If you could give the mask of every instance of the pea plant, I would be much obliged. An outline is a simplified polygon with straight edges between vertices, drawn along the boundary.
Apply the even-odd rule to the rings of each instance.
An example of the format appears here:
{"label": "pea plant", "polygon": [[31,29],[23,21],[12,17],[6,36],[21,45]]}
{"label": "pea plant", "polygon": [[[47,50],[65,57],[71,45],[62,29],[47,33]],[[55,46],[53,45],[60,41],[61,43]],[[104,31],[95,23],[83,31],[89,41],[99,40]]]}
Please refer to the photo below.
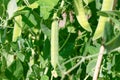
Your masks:
{"label": "pea plant", "polygon": [[119,45],[120,37],[120,0],[0,0],[1,5],[0,6],[0,80],[119,80],[120,78],[120,43]]}

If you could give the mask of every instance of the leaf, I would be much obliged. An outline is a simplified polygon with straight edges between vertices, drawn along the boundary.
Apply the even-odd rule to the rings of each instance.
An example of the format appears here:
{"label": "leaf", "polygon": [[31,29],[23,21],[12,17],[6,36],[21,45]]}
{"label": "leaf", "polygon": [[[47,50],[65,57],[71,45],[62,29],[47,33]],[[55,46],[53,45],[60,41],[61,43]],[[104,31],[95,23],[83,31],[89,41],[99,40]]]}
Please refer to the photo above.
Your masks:
{"label": "leaf", "polygon": [[42,75],[40,67],[36,64],[32,65],[33,74],[34,73],[36,78],[40,78]]}
{"label": "leaf", "polygon": [[29,5],[28,7],[32,9],[38,8],[39,4],[38,5],[38,1],[35,1],[35,2]]}
{"label": "leaf", "polygon": [[44,42],[43,49],[43,58],[46,59],[50,56],[50,39],[46,38]]}
{"label": "leaf", "polygon": [[41,80],[49,80],[49,77],[45,75],[44,74],[41,78]]}
{"label": "leaf", "polygon": [[105,28],[103,38],[104,42],[108,42],[109,41],[113,38],[114,35],[113,32],[114,34],[113,29],[114,28],[110,22],[107,22]]}
{"label": "leaf", "polygon": [[68,26],[67,29],[69,33],[76,33],[75,28],[74,26]]}
{"label": "leaf", "polygon": [[[5,56],[3,57],[2,55],[0,63],[0,72],[4,72],[7,66],[6,61],[7,63]],[[2,76],[1,74],[0,77]]]}
{"label": "leaf", "polygon": [[87,48],[89,53],[92,54],[97,54],[99,51],[100,46],[99,48],[99,46],[95,47],[96,46],[88,46],[88,48]]}
{"label": "leaf", "polygon": [[29,16],[27,16],[23,15],[22,18],[24,19],[22,19],[24,23],[25,24],[29,27],[34,27],[35,26],[31,20],[30,21]]}
{"label": "leaf", "polygon": [[105,44],[105,49],[106,47],[107,51],[111,51],[119,47],[120,47],[120,44],[118,43],[120,40],[120,33],[117,33],[119,34]]}
{"label": "leaf", "polygon": [[119,18],[120,18],[120,11],[114,10],[110,11],[99,11],[97,14],[101,16],[109,17],[116,16]]}
{"label": "leaf", "polygon": [[17,10],[17,5],[16,0],[10,0],[7,6],[7,11],[9,18],[10,19],[14,14]]}
{"label": "leaf", "polygon": [[19,52],[18,51],[17,56],[22,62],[24,62],[25,56],[25,55]]}
{"label": "leaf", "polygon": [[27,10],[19,10],[15,12],[13,17],[20,16],[18,15],[29,13],[29,11]]}
{"label": "leaf", "polygon": [[16,60],[16,65],[15,63],[16,69],[15,69],[13,74],[16,78],[20,79],[18,78],[22,77],[23,73],[23,67],[20,61],[18,60]]}
{"label": "leaf", "polygon": [[14,62],[13,60],[13,63],[6,69],[5,73],[7,77],[7,78],[11,79],[15,79],[13,80],[18,79],[22,78],[23,74],[23,67],[21,63],[17,58]]}
{"label": "leaf", "polygon": [[4,7],[1,2],[0,9],[0,16],[2,17],[4,11]]}
{"label": "leaf", "polygon": [[39,0],[40,8],[40,14],[42,18],[43,16],[43,19],[47,19],[49,17],[50,13],[51,10],[55,8],[54,7],[58,2],[60,0],[51,0],[53,1],[49,0]]}
{"label": "leaf", "polygon": [[98,59],[94,59],[90,61],[87,66],[86,73],[87,73],[91,76],[93,76],[95,67],[97,60]]}
{"label": "leaf", "polygon": [[120,63],[120,54],[114,56],[116,57],[114,58],[115,60],[114,68],[116,72],[120,72],[120,67],[119,69]]}
{"label": "leaf", "polygon": [[[2,59],[6,60],[7,67],[8,66],[10,66],[14,60],[14,55],[9,54],[5,51],[3,51],[1,55],[5,58]],[[4,64],[5,64],[5,63],[4,62]]]}
{"label": "leaf", "polygon": [[22,16],[20,15],[15,17],[15,21],[13,33],[12,40],[14,42],[21,36],[22,26]]}
{"label": "leaf", "polygon": [[51,31],[48,27],[41,23],[41,29],[44,34],[48,36],[47,37],[49,38],[49,41],[51,36]]}

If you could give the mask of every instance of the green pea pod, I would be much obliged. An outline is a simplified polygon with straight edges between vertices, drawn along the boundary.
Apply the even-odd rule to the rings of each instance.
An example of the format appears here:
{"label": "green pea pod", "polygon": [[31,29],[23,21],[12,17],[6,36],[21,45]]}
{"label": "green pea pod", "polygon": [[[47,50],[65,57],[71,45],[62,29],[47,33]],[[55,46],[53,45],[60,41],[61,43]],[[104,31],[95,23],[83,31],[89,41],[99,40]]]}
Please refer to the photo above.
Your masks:
{"label": "green pea pod", "polygon": [[[109,17],[100,16],[96,30],[93,37],[93,40],[95,40],[103,36],[105,26],[107,21],[109,21]],[[113,7],[114,1],[115,0],[103,0],[102,8],[101,11],[111,11]]]}
{"label": "green pea pod", "polygon": [[18,39],[19,36],[20,38],[21,34],[22,28],[21,30],[22,24],[22,16],[21,15],[17,16],[16,15],[14,22],[15,20],[14,24],[15,22],[14,27],[12,39],[13,43],[14,42]]}
{"label": "green pea pod", "polygon": [[57,13],[54,13],[53,19],[54,19],[51,26],[51,63],[54,69],[55,69],[58,63],[58,47],[59,49],[58,40],[58,31],[59,33],[58,28],[58,20],[56,19],[57,17]]}
{"label": "green pea pod", "polygon": [[74,0],[74,6],[76,17],[80,25],[86,30],[90,32],[92,32],[92,30],[89,23],[88,22],[87,17],[86,17],[83,5],[83,1],[81,0]]}

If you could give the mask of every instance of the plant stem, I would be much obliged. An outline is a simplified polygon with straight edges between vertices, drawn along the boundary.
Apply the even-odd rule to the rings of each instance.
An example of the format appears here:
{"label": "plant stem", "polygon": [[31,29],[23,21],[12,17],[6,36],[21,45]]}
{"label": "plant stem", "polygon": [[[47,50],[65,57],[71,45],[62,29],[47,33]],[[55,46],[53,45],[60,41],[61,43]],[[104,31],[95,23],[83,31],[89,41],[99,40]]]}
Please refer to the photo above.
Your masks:
{"label": "plant stem", "polygon": [[60,7],[62,8],[64,5],[64,0],[62,0]]}
{"label": "plant stem", "polygon": [[23,0],[26,5],[29,6],[31,4],[27,1],[29,0]]}
{"label": "plant stem", "polygon": [[64,65],[70,62],[70,61],[74,61],[72,60],[83,58],[82,56],[77,56],[75,57],[70,59],[64,62],[62,65]]}
{"label": "plant stem", "polygon": [[88,80],[86,79],[91,75],[87,75],[84,79],[84,80]]}
{"label": "plant stem", "polygon": [[61,51],[64,47],[68,41],[70,37],[70,33],[69,33],[65,41],[61,47],[60,47],[59,51]]}
{"label": "plant stem", "polygon": [[82,57],[81,61],[80,61],[74,66],[70,69],[64,73],[64,75],[68,74],[76,68],[83,62],[84,62],[85,59],[83,58]]}
{"label": "plant stem", "polygon": [[76,68],[83,62],[87,59],[89,59],[97,56],[99,54],[94,54],[96,55],[91,55],[86,57],[78,56],[71,59],[70,59],[64,63],[62,64],[65,64],[73,60],[78,58],[82,58],[77,64],[68,70],[69,71],[64,72],[64,76],[68,74]]}
{"label": "plant stem", "polygon": [[104,52],[104,46],[101,46],[100,49],[97,61],[94,74],[93,76],[93,80],[97,80],[98,75],[99,73],[100,67],[102,60]]}
{"label": "plant stem", "polygon": [[85,57],[81,56],[77,56],[68,60],[61,65],[64,65],[70,62],[71,61],[72,61],[76,59],[84,58],[85,60],[88,59],[98,56],[98,54],[93,54],[95,55],[90,55]]}

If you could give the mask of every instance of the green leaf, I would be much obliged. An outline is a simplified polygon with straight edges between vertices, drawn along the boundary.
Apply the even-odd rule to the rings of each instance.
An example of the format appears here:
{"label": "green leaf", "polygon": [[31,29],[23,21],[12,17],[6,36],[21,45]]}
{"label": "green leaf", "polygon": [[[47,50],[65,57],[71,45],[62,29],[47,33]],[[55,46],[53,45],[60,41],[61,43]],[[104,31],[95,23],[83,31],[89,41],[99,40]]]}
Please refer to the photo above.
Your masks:
{"label": "green leaf", "polygon": [[27,13],[24,15],[22,15],[22,19],[24,23],[23,24],[23,25],[33,28],[31,27],[36,27],[38,23],[37,23],[36,19],[33,14],[29,11],[29,13]]}
{"label": "green leaf", "polygon": [[34,25],[35,27],[37,24],[37,23],[33,14],[30,14],[29,18],[28,18]]}
{"label": "green leaf", "polygon": [[49,41],[51,36],[51,31],[48,27],[41,23],[41,29],[44,34],[48,36],[47,37],[49,38]]}
{"label": "green leaf", "polygon": [[120,54],[117,55],[116,54],[114,60],[115,58],[115,62],[114,67],[115,71],[120,73],[120,67],[119,69],[120,63]]}
{"label": "green leaf", "polygon": [[13,80],[22,78],[23,74],[23,67],[20,61],[18,59],[14,61],[13,62],[10,66],[10,67],[7,68],[5,72],[6,76],[10,79],[15,79]]}
{"label": "green leaf", "polygon": [[24,23],[25,24],[29,27],[34,27],[34,25],[31,20],[28,19],[28,16],[23,15],[22,18],[24,19],[22,19]]}
{"label": "green leaf", "polygon": [[0,9],[0,14],[1,18],[4,12],[4,7],[2,3],[1,2]]}
{"label": "green leaf", "polygon": [[[4,62],[6,61],[8,67],[9,66],[10,66],[14,60],[14,55],[8,54],[5,50],[4,52],[3,50],[2,55],[4,58],[2,59],[6,60]],[[6,63],[4,63],[4,64],[5,64]]]}
{"label": "green leaf", "polygon": [[23,76],[23,67],[20,61],[18,60],[16,60],[16,65],[15,63],[16,68],[13,74],[15,77],[19,79],[19,78]]}
{"label": "green leaf", "polygon": [[120,47],[119,40],[120,42],[120,34],[119,32],[117,36],[116,36],[108,42],[105,44],[105,49],[106,47],[107,51],[111,51],[119,47]]}
{"label": "green leaf", "polygon": [[100,46],[99,48],[99,46],[95,47],[96,46],[88,46],[88,48],[87,49],[90,54],[97,54],[99,51]]}
{"label": "green leaf", "polygon": [[35,64],[32,66],[32,70],[33,70],[36,77],[40,77],[40,74],[41,70],[37,64]]}
{"label": "green leaf", "polygon": [[19,52],[18,51],[17,56],[22,62],[24,62],[25,56],[25,55]]}
{"label": "green leaf", "polygon": [[22,14],[25,15],[23,14],[29,13],[29,10],[19,10],[15,12],[13,17],[15,17]]}
{"label": "green leaf", "polygon": [[94,59],[90,61],[87,66],[86,73],[87,73],[91,76],[93,76],[95,67],[97,60],[98,59]]}
{"label": "green leaf", "polygon": [[67,29],[69,33],[76,33],[75,28],[74,26],[68,26]]}
{"label": "green leaf", "polygon": [[113,29],[114,31],[113,27],[114,28],[110,22],[107,22],[105,28],[103,38],[104,42],[108,42],[109,41],[113,38],[114,35],[113,32],[114,34]]}
{"label": "green leaf", "polygon": [[119,18],[120,18],[120,11],[114,10],[112,11],[99,11],[97,14],[101,16],[109,17],[116,16]]}
{"label": "green leaf", "polygon": [[49,17],[50,13],[51,10],[55,8],[54,7],[58,2],[60,0],[51,0],[53,1],[49,0],[39,0],[40,8],[40,14],[42,18],[43,16],[43,19],[47,19]]}
{"label": "green leaf", "polygon": [[45,75],[44,74],[41,78],[41,80],[49,80],[49,77]]}

